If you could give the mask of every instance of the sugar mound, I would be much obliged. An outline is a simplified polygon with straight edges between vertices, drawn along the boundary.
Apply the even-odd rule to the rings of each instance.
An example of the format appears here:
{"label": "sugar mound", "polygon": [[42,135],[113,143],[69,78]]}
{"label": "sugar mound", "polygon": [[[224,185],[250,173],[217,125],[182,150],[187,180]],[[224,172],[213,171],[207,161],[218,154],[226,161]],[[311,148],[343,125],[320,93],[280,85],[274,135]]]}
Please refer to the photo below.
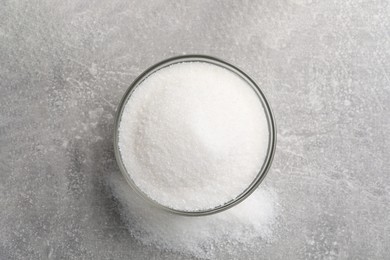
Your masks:
{"label": "sugar mound", "polygon": [[272,228],[278,213],[277,197],[275,192],[263,185],[257,190],[246,200],[234,207],[223,212],[209,216],[197,217],[188,217],[171,214],[148,204],[132,190],[126,182],[123,176],[119,172],[114,172],[107,177],[107,183],[116,199],[121,203],[121,217],[126,224],[131,235],[145,245],[149,246],[152,245],[162,250],[167,250],[199,258],[215,258],[215,254],[220,248],[224,248],[224,252],[236,252],[251,248],[257,241],[262,240],[269,241],[272,237]]}
{"label": "sugar mound", "polygon": [[162,68],[145,79],[135,90],[125,105],[119,127],[119,148],[123,163],[133,181],[148,196],[159,203],[178,210],[198,210],[211,209],[232,200],[242,193],[256,177],[265,160],[269,139],[268,125],[264,109],[260,100],[253,88],[241,77],[229,70],[213,64],[204,62],[182,62]]}

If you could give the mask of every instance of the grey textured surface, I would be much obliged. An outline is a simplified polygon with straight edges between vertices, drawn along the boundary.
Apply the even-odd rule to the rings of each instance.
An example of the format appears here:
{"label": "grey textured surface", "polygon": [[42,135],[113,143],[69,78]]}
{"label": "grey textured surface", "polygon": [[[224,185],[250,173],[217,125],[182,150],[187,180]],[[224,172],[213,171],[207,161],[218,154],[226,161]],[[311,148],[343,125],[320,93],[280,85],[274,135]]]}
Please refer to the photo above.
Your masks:
{"label": "grey textured surface", "polygon": [[118,206],[105,189],[102,180],[108,172],[118,171],[114,158],[112,144],[112,129],[115,110],[124,91],[134,78],[149,66],[167,57],[185,53],[199,53],[217,56],[241,68],[256,80],[269,98],[278,123],[278,145],[274,164],[265,182],[277,190],[283,210],[275,231],[275,240],[258,248],[258,252],[231,252],[231,258],[312,259],[386,259],[390,250],[390,113],[390,2],[382,0],[336,1],[302,0],[246,1],[10,1],[1,2],[0,16],[0,259],[161,259],[179,258],[178,254],[163,252],[151,247],[144,247],[132,239],[118,216]]}

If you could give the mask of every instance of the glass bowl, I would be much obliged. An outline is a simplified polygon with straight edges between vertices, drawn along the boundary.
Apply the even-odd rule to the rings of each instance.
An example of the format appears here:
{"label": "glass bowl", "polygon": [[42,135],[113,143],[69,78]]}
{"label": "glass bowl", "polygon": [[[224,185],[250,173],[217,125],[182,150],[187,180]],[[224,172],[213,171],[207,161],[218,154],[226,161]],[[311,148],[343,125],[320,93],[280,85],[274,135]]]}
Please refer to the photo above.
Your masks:
{"label": "glass bowl", "polygon": [[[248,197],[259,185],[265,177],[271,165],[275,151],[276,145],[276,124],[269,103],[261,90],[251,78],[238,68],[226,62],[214,57],[203,55],[186,55],[182,56],[177,56],[162,61],[150,67],[139,76],[133,82],[126,91],[119,104],[116,114],[114,130],[114,144],[115,156],[120,170],[130,187],[132,188],[142,197],[148,202],[161,209],[176,214],[187,216],[202,216],[214,214],[230,208],[238,204]],[[119,138],[119,127],[123,110],[128,100],[138,85],[150,75],[163,68],[170,65],[183,62],[205,62],[225,68],[236,74],[246,81],[254,90],[261,102],[265,112],[268,124],[269,138],[267,154],[263,163],[256,177],[241,194],[236,197],[236,198],[216,207],[211,209],[191,211],[184,211],[168,207],[159,203],[152,199],[140,189],[138,187],[131,178],[123,163],[118,144]]]}

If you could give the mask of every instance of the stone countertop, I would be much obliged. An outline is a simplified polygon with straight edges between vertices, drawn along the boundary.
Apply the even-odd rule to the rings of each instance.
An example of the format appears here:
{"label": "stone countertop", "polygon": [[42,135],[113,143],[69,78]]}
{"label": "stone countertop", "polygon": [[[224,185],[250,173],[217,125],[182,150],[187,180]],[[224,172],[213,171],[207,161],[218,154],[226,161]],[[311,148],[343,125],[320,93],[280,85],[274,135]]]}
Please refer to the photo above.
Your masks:
{"label": "stone countertop", "polygon": [[272,105],[278,125],[278,144],[275,160],[265,183],[277,191],[282,212],[274,231],[275,240],[260,247],[257,252],[233,252],[230,258],[262,259],[386,259],[390,250],[390,113],[390,2],[381,0],[351,1],[285,0],[267,1],[46,1],[4,1],[0,11],[0,259],[175,259],[184,257],[141,245],[130,236],[119,216],[118,205],[104,187],[103,176],[118,169],[113,155],[112,136],[115,111],[121,97],[131,82],[149,66],[161,60],[175,55],[196,53],[216,56],[240,67],[260,85]]}

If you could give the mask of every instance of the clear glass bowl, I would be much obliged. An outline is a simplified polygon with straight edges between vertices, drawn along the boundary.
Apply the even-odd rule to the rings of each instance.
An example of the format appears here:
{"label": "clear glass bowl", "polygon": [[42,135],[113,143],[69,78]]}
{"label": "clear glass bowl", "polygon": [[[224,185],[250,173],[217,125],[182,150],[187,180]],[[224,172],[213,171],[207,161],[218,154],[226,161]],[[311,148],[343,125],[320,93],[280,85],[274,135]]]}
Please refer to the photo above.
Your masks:
{"label": "clear glass bowl", "polygon": [[[270,168],[275,151],[276,145],[276,124],[269,103],[261,90],[251,78],[239,69],[228,63],[217,58],[204,55],[186,55],[182,56],[177,56],[162,61],[149,68],[139,76],[135,80],[126,91],[118,107],[115,120],[114,135],[114,144],[115,156],[121,172],[127,181],[130,187],[132,188],[142,197],[148,202],[157,207],[172,213],[188,216],[201,216],[213,214],[223,211],[232,207],[243,201],[245,199],[256,189],[265,177]],[[183,211],[167,207],[159,203],[152,199],[140,189],[138,187],[131,178],[126,169],[123,163],[118,144],[119,138],[119,127],[124,107],[132,93],[140,83],[150,75],[159,70],[167,66],[177,63],[181,63],[183,62],[205,62],[225,68],[235,73],[243,79],[254,89],[264,108],[268,122],[269,138],[267,153],[265,160],[256,177],[241,194],[234,199],[212,209],[192,211]]]}

